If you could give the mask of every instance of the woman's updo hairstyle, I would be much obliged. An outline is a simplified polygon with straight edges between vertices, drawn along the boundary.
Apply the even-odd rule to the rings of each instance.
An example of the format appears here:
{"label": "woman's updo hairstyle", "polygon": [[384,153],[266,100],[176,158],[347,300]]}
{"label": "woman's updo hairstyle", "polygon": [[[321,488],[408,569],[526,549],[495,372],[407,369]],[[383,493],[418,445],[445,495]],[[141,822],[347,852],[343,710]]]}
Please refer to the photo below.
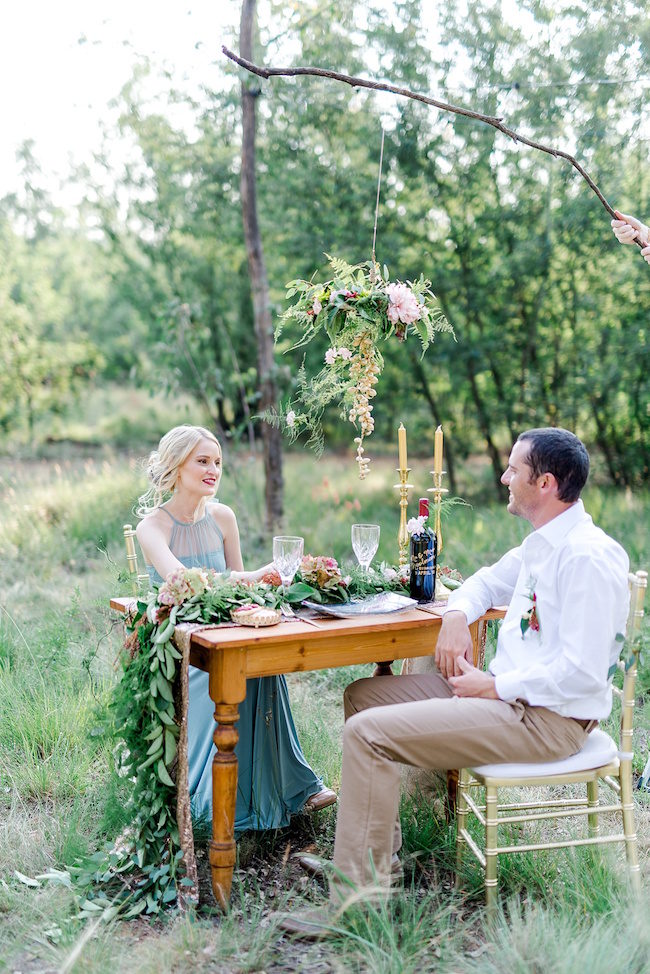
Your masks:
{"label": "woman's updo hairstyle", "polygon": [[199,426],[182,425],[173,428],[162,437],[157,449],[152,452],[146,462],[147,476],[150,482],[150,487],[139,499],[139,505],[136,510],[137,515],[142,518],[159,508],[175,488],[179,469],[188,458],[203,438],[213,441],[220,448],[219,442],[213,433],[207,429]]}

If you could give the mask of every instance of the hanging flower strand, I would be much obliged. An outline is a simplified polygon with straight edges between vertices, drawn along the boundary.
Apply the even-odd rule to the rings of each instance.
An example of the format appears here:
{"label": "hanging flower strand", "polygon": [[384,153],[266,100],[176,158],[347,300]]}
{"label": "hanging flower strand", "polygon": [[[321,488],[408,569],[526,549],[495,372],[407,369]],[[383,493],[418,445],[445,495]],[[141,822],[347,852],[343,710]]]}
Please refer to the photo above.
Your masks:
{"label": "hanging flower strand", "polygon": [[323,448],[322,414],[330,403],[339,403],[342,418],[350,421],[358,429],[355,439],[360,480],[367,476],[370,460],[365,454],[364,441],[374,431],[373,404],[378,380],[384,366],[379,344],[393,337],[402,342],[411,334],[417,335],[425,352],[437,332],[454,332],[438,306],[429,281],[422,276],[414,282],[391,282],[386,266],[380,273],[379,266],[370,262],[353,265],[327,255],[334,277],[323,284],[302,280],[291,281],[287,286],[287,296],[295,299],[276,330],[276,343],[281,334],[283,321],[292,321],[301,332],[292,348],[308,345],[324,330],[331,343],[325,354],[325,367],[316,375],[309,379],[304,367],[299,371],[296,396],[278,413],[266,413],[264,418],[282,427],[292,441],[303,432],[309,433],[308,442],[320,453]]}

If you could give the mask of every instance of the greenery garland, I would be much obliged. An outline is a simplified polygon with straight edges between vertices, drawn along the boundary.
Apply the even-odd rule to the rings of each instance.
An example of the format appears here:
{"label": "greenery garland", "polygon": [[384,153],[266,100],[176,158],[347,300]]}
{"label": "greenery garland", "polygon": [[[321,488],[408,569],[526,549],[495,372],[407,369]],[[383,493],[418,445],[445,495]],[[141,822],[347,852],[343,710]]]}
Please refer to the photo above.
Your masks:
{"label": "greenery garland", "polygon": [[175,809],[176,787],[172,776],[180,722],[174,704],[180,670],[177,664],[183,658],[173,642],[175,627],[182,622],[211,624],[231,621],[233,610],[251,604],[273,609],[310,600],[318,602],[343,602],[384,591],[408,591],[408,569],[397,569],[384,564],[368,571],[356,567],[343,577],[335,558],[306,555],[292,585],[284,592],[274,571],[252,585],[203,569],[184,569],[171,573],[157,591],[137,602],[136,611],[128,621],[121,680],[115,688],[111,708],[117,771],[134,783],[128,805],[131,823],[117,840],[70,869],[82,916],[121,916],[156,915],[167,909],[177,909],[193,882],[185,876]]}

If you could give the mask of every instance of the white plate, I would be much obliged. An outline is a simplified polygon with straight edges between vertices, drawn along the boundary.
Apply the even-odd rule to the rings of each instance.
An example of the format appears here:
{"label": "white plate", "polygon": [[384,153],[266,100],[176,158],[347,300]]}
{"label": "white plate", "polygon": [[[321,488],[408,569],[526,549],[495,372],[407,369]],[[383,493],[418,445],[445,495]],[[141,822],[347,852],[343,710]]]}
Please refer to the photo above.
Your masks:
{"label": "white plate", "polygon": [[396,612],[417,606],[417,601],[408,597],[392,592],[385,592],[371,596],[354,600],[344,603],[334,603],[323,604],[306,600],[302,604],[318,612],[341,618],[347,618],[373,614],[383,614]]}

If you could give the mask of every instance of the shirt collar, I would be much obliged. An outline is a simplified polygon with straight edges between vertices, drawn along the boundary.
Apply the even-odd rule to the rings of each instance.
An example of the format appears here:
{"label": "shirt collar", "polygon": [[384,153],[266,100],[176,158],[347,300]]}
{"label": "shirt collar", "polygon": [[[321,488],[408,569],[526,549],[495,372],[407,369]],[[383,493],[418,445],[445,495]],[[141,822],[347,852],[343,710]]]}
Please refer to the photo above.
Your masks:
{"label": "shirt collar", "polygon": [[576,503],[532,533],[529,537],[542,538],[553,547],[557,547],[578,524],[590,518],[584,508],[583,502],[579,499]]}

